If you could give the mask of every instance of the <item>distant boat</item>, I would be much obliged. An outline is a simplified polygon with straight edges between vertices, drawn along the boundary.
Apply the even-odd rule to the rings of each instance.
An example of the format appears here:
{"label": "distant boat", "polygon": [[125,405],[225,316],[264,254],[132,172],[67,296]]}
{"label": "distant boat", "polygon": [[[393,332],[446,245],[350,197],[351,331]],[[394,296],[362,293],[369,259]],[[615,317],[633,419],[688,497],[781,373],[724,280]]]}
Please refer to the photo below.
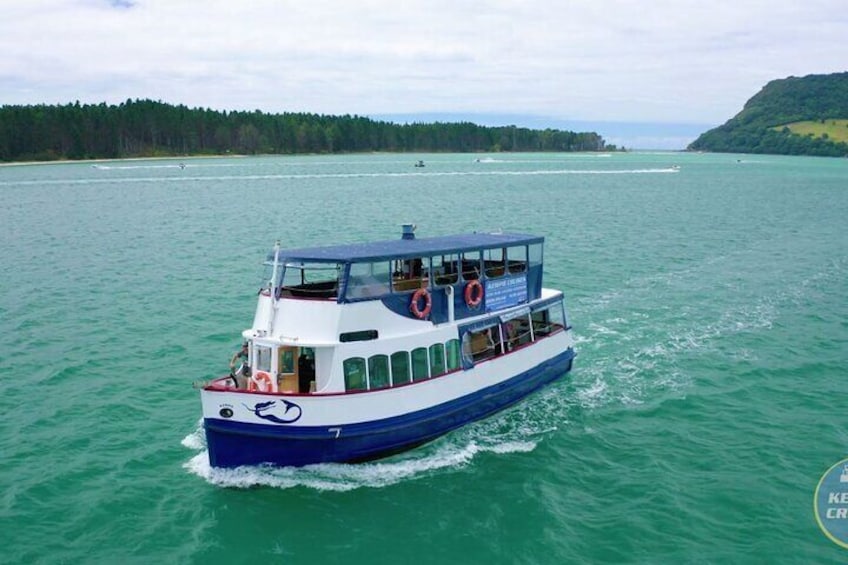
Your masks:
{"label": "distant boat", "polygon": [[414,166],[417,167],[424,167],[425,165],[423,160],[420,160],[416,162]]}

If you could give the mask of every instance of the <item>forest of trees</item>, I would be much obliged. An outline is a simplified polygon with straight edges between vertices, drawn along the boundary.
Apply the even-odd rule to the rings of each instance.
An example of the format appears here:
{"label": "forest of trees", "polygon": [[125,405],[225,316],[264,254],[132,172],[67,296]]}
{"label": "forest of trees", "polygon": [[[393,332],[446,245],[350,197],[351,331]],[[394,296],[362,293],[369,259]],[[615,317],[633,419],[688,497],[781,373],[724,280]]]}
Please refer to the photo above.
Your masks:
{"label": "forest of trees", "polygon": [[120,105],[97,104],[37,105],[8,105],[0,107],[0,161],[114,158],[229,154],[277,154],[367,152],[375,151],[402,152],[592,151],[615,150],[615,146],[607,146],[601,136],[593,132],[574,132],[551,129],[535,130],[513,126],[485,127],[470,123],[427,123],[397,124],[356,116],[332,116],[303,113],[223,112],[147,100],[128,100]]}
{"label": "forest of trees", "polygon": [[746,103],[742,111],[724,124],[703,134],[689,146],[690,150],[721,152],[758,153],[848,157],[848,144],[821,137],[794,134],[784,125],[801,121],[818,121],[848,118],[848,72],[825,75],[810,75],[803,77],[791,77],[770,82]]}

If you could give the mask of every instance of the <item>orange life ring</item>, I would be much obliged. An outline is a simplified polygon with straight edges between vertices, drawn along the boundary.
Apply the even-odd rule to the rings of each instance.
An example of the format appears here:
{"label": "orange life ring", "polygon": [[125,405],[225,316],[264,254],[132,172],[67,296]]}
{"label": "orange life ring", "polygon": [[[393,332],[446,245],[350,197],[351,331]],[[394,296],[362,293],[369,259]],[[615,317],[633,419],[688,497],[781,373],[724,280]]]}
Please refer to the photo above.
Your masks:
{"label": "orange life ring", "polygon": [[466,285],[464,293],[465,302],[469,307],[474,308],[478,307],[482,302],[484,294],[484,289],[479,280],[472,280]]}
{"label": "orange life ring", "polygon": [[271,376],[269,373],[262,371],[256,371],[250,378],[248,382],[248,391],[273,392],[273,381]]}
{"label": "orange life ring", "polygon": [[[430,312],[432,307],[432,297],[426,288],[419,288],[412,296],[410,307],[410,309],[414,316],[420,319],[425,319]],[[422,298],[424,299],[424,305],[422,309],[419,304]]]}

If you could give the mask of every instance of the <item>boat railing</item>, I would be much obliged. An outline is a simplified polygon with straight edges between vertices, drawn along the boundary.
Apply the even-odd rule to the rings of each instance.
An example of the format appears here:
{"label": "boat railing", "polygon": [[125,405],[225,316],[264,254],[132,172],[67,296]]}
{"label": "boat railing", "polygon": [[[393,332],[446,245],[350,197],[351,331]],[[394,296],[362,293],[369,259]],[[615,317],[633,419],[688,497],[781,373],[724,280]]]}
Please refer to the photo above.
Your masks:
{"label": "boat railing", "polygon": [[430,278],[426,276],[421,277],[405,278],[397,278],[393,279],[392,286],[395,291],[403,291],[414,290],[427,287]]}

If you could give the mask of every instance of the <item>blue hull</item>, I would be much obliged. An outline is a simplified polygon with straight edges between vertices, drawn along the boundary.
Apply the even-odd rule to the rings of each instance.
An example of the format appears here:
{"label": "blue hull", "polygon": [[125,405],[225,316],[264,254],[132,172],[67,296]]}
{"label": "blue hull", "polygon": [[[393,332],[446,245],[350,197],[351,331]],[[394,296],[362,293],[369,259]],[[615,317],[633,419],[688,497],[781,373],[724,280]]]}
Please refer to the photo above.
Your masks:
{"label": "blue hull", "polygon": [[233,467],[266,463],[283,466],[298,466],[328,462],[360,462],[388,456],[421,445],[468,423],[488,416],[511,405],[570,371],[574,355],[574,351],[570,350],[504,382],[459,399],[406,415],[370,422],[344,425],[339,437],[335,437],[326,426],[314,427],[296,427],[249,424],[209,418],[204,419],[210,464],[215,467]]}

